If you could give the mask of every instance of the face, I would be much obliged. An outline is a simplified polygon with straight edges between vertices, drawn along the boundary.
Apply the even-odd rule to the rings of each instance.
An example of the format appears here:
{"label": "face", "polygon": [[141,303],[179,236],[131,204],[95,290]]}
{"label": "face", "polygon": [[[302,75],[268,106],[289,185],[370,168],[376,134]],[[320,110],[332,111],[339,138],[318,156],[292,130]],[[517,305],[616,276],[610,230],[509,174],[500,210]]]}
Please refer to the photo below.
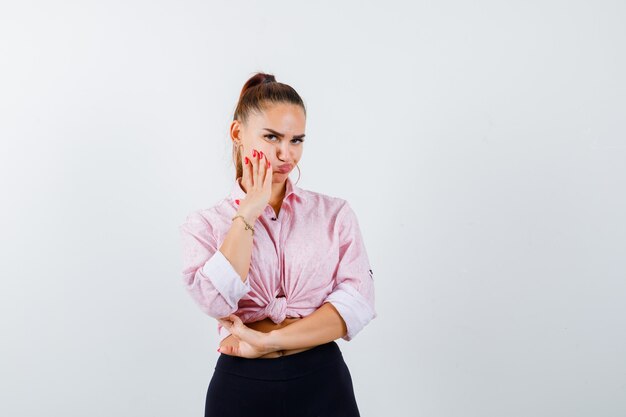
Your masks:
{"label": "face", "polygon": [[271,105],[261,114],[252,114],[245,126],[235,120],[231,125],[231,138],[240,140],[243,145],[242,154],[242,162],[246,155],[252,160],[253,148],[264,153],[269,161],[273,172],[273,183],[285,181],[290,172],[294,169],[302,156],[306,122],[303,109],[297,105],[280,103]]}

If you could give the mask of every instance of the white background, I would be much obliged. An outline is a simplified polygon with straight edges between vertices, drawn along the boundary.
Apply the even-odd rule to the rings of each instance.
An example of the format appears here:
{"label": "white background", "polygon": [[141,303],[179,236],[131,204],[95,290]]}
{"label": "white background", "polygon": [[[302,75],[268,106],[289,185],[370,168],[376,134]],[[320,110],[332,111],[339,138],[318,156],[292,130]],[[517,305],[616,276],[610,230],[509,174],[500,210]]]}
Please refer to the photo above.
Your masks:
{"label": "white background", "polygon": [[626,4],[621,1],[244,2],[240,1],[3,1],[0,6],[0,190],[2,199],[0,276],[0,416],[200,416],[217,355],[216,322],[201,312],[182,287],[178,226],[191,210],[212,205],[227,194],[234,177],[228,128],[243,83],[257,71],[267,72],[299,91],[309,111],[300,187],[349,200],[359,218],[376,280],[378,316],[352,342],[338,341],[352,375],[362,416],[604,416],[626,416],[626,26]]}

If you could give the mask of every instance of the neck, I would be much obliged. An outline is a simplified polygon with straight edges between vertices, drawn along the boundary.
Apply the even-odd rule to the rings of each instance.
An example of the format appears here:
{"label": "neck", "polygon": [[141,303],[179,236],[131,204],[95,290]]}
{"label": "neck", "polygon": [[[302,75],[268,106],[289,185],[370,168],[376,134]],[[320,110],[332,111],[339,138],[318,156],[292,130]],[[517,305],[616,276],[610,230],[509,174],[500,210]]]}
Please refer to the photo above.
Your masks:
{"label": "neck", "polygon": [[286,191],[286,181],[284,181],[280,183],[272,183],[272,189],[270,198],[269,203],[270,205],[274,205],[282,201],[285,195]]}

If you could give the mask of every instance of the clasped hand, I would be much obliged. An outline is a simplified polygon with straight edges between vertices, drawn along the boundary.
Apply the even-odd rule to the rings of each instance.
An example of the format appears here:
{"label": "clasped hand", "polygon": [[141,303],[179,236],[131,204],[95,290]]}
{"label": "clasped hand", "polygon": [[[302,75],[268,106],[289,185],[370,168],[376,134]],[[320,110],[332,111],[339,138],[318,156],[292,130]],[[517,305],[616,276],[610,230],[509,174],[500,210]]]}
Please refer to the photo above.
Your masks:
{"label": "clasped hand", "polygon": [[238,341],[238,345],[234,346],[230,345],[220,346],[219,352],[229,355],[250,358],[257,358],[273,352],[277,351],[270,341],[270,334],[255,330],[245,325],[239,317],[234,314],[230,314],[229,316],[217,319]]}

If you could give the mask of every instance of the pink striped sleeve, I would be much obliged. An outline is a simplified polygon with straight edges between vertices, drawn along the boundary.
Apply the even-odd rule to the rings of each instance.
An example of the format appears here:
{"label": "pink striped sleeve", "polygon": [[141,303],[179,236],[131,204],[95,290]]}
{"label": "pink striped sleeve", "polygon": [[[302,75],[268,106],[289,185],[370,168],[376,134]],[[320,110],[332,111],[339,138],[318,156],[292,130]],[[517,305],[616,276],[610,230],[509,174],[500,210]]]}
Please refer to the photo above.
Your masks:
{"label": "pink striped sleeve", "polygon": [[347,341],[351,340],[373,319],[377,316],[375,309],[375,297],[373,276],[370,264],[356,215],[346,200],[337,216],[337,223],[339,239],[339,262],[336,272],[336,282],[333,290],[324,301],[332,303],[345,321],[347,329],[347,334],[341,338]]}
{"label": "pink striped sleeve", "polygon": [[183,283],[187,291],[202,310],[208,315],[214,318],[221,318],[237,311],[239,300],[250,291],[249,279],[244,283],[229,261],[217,247],[210,223],[197,212],[192,212],[179,228],[182,246],[183,263],[182,268]]}

